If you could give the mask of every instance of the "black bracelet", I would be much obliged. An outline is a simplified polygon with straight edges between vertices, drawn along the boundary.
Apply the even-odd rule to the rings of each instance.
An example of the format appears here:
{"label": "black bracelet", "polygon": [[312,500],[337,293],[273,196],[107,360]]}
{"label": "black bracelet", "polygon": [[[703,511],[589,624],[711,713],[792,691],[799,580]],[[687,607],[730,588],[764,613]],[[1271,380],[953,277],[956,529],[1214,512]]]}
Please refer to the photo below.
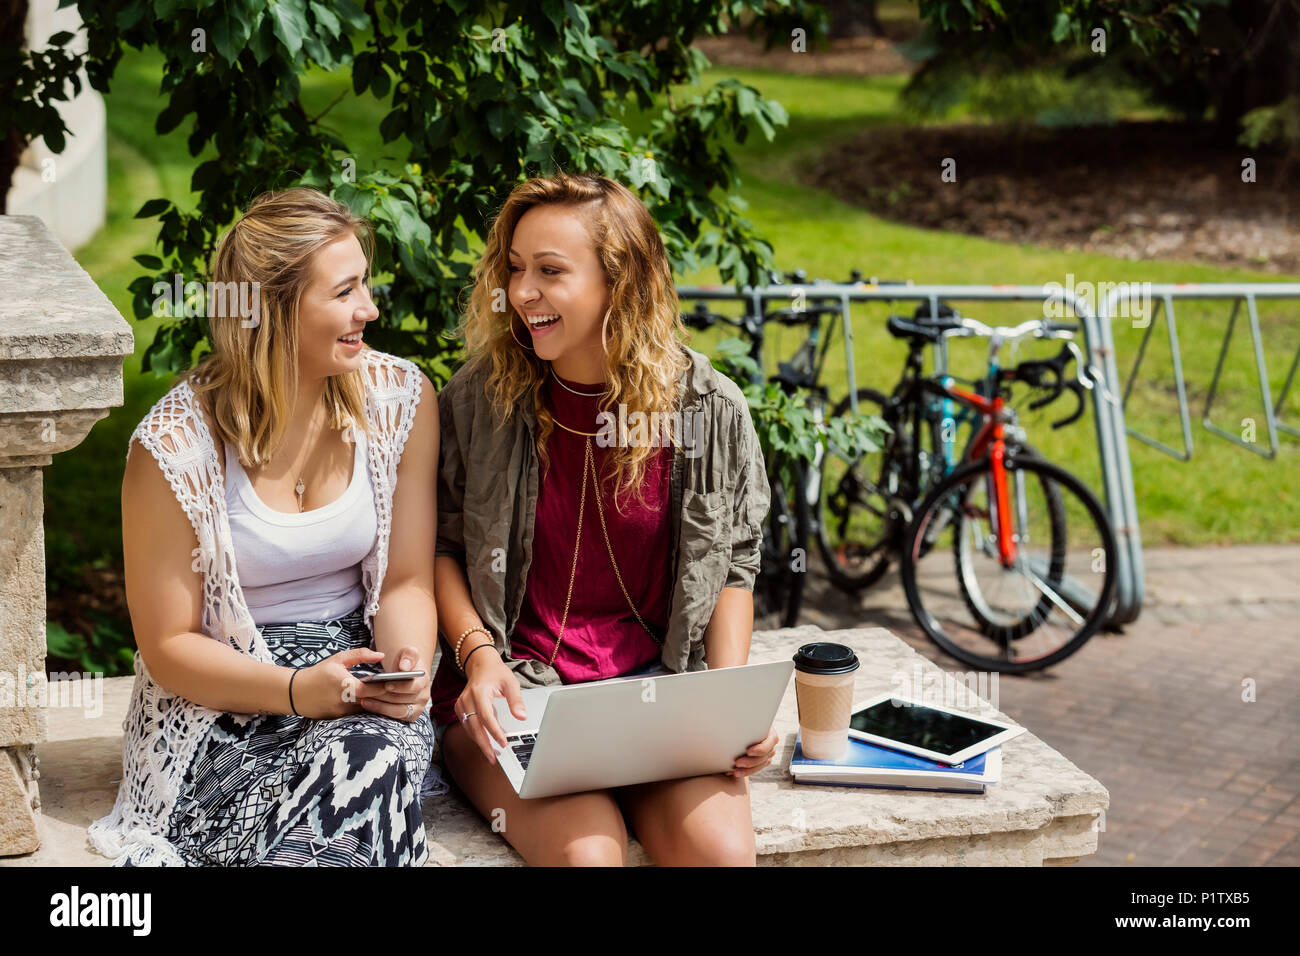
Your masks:
{"label": "black bracelet", "polygon": [[293,683],[298,672],[298,668],[294,668],[291,677],[289,687],[289,695],[291,710],[295,716],[300,716],[297,711],[293,701],[292,690]]}
{"label": "black bracelet", "polygon": [[467,667],[468,661],[474,652],[485,647],[494,647],[494,643],[485,643],[474,648],[466,655],[461,668],[467,675]]}

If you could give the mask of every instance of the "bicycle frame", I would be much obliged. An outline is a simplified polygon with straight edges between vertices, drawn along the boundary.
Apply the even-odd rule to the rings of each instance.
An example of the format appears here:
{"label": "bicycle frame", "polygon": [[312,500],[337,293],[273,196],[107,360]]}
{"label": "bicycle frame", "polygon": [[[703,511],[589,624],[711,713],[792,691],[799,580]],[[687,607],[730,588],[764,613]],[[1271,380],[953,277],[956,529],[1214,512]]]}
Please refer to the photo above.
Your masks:
{"label": "bicycle frame", "polygon": [[[792,389],[801,389],[820,394],[821,401],[816,403],[813,408],[814,422],[819,426],[824,422],[824,406],[829,397],[827,387],[821,383],[822,374],[831,346],[834,334],[834,319],[829,316],[826,336],[822,338],[822,317],[814,314],[807,323],[808,333],[787,362],[778,360],[777,371],[773,379]],[[808,469],[803,493],[810,509],[811,533],[816,534],[821,518],[817,508],[820,497],[820,482],[822,462],[825,454],[824,445],[818,443]],[[822,308],[823,302],[813,301],[813,308]]]}
{"label": "bicycle frame", "polygon": [[[991,522],[996,534],[999,562],[1005,567],[1013,567],[1017,551],[1005,464],[1007,431],[1006,426],[1011,413],[1002,394],[1002,376],[998,356],[1002,342],[999,336],[991,341],[989,358],[984,377],[980,380],[990,397],[956,385],[947,371],[946,338],[934,342],[935,369],[933,377],[923,375],[923,348],[910,348],[902,380],[889,400],[891,424],[900,422],[899,410],[910,411],[909,427],[912,434],[913,452],[904,459],[902,476],[909,487],[902,489],[909,498],[924,497],[921,445],[928,413],[927,402],[933,399],[933,407],[939,414],[941,450],[935,447],[934,453],[943,455],[943,477],[952,472],[957,465],[989,456],[992,508]],[[957,425],[971,423],[971,435],[959,460],[955,454]],[[964,413],[953,414],[959,406]]]}
{"label": "bicycle frame", "polygon": [[[936,348],[934,378],[923,375],[922,349],[909,350],[902,380],[888,399],[884,411],[886,419],[894,430],[894,441],[901,437],[899,425],[903,424],[902,409],[911,413],[906,423],[916,452],[904,461],[902,475],[909,487],[904,489],[910,498],[923,497],[921,454],[923,430],[932,409],[938,413],[939,437],[940,444],[933,453],[942,455],[942,473],[937,478],[945,477],[961,463],[971,458],[971,440],[962,456],[956,453],[958,430],[970,421],[972,436],[975,430],[973,421],[964,414],[954,414],[959,403],[946,389],[954,383],[946,371],[946,356]],[[928,408],[925,403],[931,400],[934,404]]]}
{"label": "bicycle frame", "polygon": [[[819,316],[814,316],[805,323],[809,333],[792,354],[788,361],[777,360],[777,372],[773,377],[796,387],[815,389],[821,386],[822,374],[833,341],[835,325],[833,316],[827,316],[827,326],[824,338],[822,329],[823,319]],[[781,365],[786,365],[794,374],[793,380],[782,376]],[[823,308],[822,302],[810,302],[813,308]],[[764,332],[764,345],[766,345],[766,332]]]}
{"label": "bicycle frame", "polygon": [[959,403],[974,410],[983,417],[983,421],[971,442],[965,460],[974,461],[988,454],[990,461],[990,477],[995,505],[994,523],[1000,564],[1007,568],[1013,567],[1016,555],[1016,545],[1010,521],[1011,512],[1005,464],[1005,405],[1000,389],[994,388],[992,397],[988,398],[954,385],[938,386]]}
{"label": "bicycle frame", "polygon": [[[909,396],[915,388],[945,396],[943,407],[944,423],[958,420],[950,416],[951,399],[983,418],[961,458],[964,462],[976,461],[987,455],[990,461],[991,498],[994,512],[990,517],[995,530],[999,561],[1005,569],[1015,564],[1017,551],[1006,469],[1006,426],[1010,413],[1003,396],[1003,372],[998,358],[1002,345],[1018,336],[1004,336],[1001,330],[991,330],[988,365],[982,381],[989,392],[989,397],[954,385],[946,369],[946,335],[936,342],[936,380],[919,377],[919,353],[909,354]],[[915,410],[914,433],[919,442],[921,406],[919,401],[913,404]],[[946,464],[951,472],[948,444],[945,439]],[[1017,504],[1023,508],[1023,494],[1017,494]]]}

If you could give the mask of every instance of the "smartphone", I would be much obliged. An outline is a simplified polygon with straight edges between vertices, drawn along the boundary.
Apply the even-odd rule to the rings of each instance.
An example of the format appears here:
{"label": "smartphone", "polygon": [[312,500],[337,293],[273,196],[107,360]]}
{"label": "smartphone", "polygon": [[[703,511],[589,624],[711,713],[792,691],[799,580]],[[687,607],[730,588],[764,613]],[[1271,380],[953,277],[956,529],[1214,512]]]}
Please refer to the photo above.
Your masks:
{"label": "smartphone", "polygon": [[425,671],[421,670],[415,670],[411,671],[380,672],[359,678],[360,682],[365,683],[378,683],[404,680],[424,676]]}

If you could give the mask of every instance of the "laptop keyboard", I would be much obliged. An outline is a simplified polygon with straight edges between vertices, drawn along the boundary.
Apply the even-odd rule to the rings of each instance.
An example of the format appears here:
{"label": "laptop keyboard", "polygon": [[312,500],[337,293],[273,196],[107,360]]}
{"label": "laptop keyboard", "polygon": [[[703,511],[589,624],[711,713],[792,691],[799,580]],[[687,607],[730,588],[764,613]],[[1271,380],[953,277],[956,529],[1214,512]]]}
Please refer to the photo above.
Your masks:
{"label": "laptop keyboard", "polygon": [[507,744],[519,761],[522,768],[527,769],[537,738],[536,734],[516,734],[507,736]]}

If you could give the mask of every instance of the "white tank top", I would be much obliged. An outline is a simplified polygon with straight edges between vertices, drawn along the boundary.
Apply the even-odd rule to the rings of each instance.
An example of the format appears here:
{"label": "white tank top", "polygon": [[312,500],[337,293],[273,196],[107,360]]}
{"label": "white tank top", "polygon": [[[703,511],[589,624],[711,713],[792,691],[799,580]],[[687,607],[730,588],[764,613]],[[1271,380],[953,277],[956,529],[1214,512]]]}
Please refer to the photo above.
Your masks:
{"label": "white tank top", "polygon": [[231,446],[225,446],[227,509],[239,579],[245,600],[256,626],[293,622],[333,620],[346,615],[365,602],[360,563],[376,543],[377,525],[373,491],[367,461],[364,432],[357,428],[353,468],[349,485],[342,495],[325,506],[300,513],[281,513],[270,508],[258,497]]}

